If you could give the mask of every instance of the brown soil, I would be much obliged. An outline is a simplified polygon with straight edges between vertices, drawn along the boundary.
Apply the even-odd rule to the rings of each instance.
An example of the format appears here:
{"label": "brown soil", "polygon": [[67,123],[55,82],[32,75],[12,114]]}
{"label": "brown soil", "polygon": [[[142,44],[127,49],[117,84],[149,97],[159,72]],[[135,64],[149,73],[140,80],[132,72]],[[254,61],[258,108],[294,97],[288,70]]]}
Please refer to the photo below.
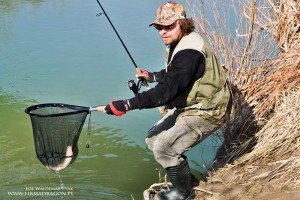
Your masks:
{"label": "brown soil", "polygon": [[266,200],[270,199],[271,200],[300,200],[300,189],[292,187],[282,187],[280,183],[276,183],[276,181],[269,181],[268,178],[261,180],[256,181],[251,183],[245,184],[249,179],[248,177],[244,177],[240,179],[240,177],[235,177],[235,171],[228,171],[220,177],[215,177],[209,182],[201,182],[198,187],[195,188],[197,195],[195,199],[204,200],[248,200],[253,199]]}

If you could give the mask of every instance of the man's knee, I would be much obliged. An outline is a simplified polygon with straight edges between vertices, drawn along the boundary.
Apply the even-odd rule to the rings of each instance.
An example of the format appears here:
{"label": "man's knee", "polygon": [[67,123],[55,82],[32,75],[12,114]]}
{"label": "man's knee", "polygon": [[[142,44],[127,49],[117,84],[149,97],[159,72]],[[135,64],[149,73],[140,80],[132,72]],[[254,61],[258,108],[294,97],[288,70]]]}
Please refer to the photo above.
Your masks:
{"label": "man's knee", "polygon": [[153,144],[155,140],[156,139],[152,138],[147,137],[145,140],[145,142],[147,145],[148,149],[152,151],[153,153]]}
{"label": "man's knee", "polygon": [[165,168],[172,166],[177,166],[179,161],[178,159],[181,157],[172,147],[168,142],[163,142],[156,140],[153,145],[153,153],[155,160]]}
{"label": "man's knee", "polygon": [[166,144],[161,144],[163,143],[154,142],[156,143],[153,143],[152,149],[155,159],[165,156],[163,155],[167,153],[166,152],[165,148]]}

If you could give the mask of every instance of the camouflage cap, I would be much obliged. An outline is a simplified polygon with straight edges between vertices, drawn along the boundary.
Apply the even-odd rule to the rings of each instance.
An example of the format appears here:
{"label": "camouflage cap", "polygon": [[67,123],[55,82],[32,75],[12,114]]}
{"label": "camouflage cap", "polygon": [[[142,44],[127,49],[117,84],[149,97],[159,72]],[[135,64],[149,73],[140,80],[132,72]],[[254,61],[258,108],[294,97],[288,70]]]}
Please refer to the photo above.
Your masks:
{"label": "camouflage cap", "polygon": [[150,26],[154,25],[155,24],[166,26],[170,25],[179,19],[185,19],[186,17],[186,13],[182,5],[174,2],[173,1],[169,1],[169,2],[162,4],[157,10],[157,15],[156,20],[149,25]]}

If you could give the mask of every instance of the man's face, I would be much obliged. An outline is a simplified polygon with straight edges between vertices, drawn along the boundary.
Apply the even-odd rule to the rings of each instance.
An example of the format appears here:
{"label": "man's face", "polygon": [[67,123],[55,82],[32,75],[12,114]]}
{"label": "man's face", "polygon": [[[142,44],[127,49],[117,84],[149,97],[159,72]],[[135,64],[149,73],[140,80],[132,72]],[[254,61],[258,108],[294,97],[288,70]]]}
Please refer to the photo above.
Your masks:
{"label": "man's face", "polygon": [[158,30],[162,40],[165,45],[170,45],[177,42],[182,38],[183,34],[180,28],[179,22],[177,21],[174,22],[174,23],[168,26],[156,25],[153,26]]}

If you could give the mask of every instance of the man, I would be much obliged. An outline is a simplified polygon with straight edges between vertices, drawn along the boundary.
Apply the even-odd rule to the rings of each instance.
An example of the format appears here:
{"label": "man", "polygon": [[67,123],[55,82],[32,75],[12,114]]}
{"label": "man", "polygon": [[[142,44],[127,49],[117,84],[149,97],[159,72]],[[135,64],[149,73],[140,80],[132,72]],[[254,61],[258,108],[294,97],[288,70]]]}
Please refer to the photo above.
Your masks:
{"label": "man", "polygon": [[133,98],[125,100],[117,100],[113,101],[104,108],[105,113],[120,116],[131,110],[138,109],[152,108],[166,105],[166,113],[156,125],[149,130],[146,142],[149,148],[153,153],[156,160],[165,169],[169,179],[173,186],[170,190],[162,191],[157,194],[157,198],[170,200],[183,199],[189,199],[195,196],[193,189],[194,176],[191,174],[187,158],[182,154],[206,138],[228,120],[231,108],[231,94],[227,84],[224,72],[209,46],[201,37],[200,35],[194,32],[195,27],[192,19],[187,19],[184,8],[180,4],[170,1],[160,6],[157,11],[157,19],[149,26],[154,26],[158,31],[163,42],[167,47],[166,68],[158,72],[150,72],[143,70],[137,76],[151,82],[157,82],[156,86],[150,90],[138,93]]}

